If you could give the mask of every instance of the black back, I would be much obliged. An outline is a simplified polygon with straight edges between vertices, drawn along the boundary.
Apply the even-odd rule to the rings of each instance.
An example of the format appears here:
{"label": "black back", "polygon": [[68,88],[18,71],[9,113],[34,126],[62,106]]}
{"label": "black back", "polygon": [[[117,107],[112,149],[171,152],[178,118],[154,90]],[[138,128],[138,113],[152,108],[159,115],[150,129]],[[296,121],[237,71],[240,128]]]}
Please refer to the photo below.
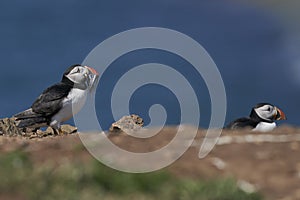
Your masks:
{"label": "black back", "polygon": [[52,116],[56,114],[62,107],[62,102],[64,97],[67,97],[69,93],[73,87],[72,85],[62,82],[60,82],[50,87],[43,91],[43,92],[35,101],[32,105],[31,107],[33,112],[44,115],[45,116]]}
{"label": "black back", "polygon": [[249,127],[250,128],[255,128],[260,121],[258,120],[253,119],[248,117],[245,117],[237,119],[230,123],[224,128],[229,129],[236,129]]}

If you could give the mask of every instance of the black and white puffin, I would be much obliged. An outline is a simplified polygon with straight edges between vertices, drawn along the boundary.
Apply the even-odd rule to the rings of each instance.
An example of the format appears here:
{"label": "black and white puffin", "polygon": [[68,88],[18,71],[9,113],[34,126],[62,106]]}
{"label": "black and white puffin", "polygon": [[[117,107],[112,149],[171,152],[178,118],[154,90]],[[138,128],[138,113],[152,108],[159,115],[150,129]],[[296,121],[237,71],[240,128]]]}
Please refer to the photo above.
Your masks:
{"label": "black and white puffin", "polygon": [[276,126],[275,120],[285,120],[286,118],[284,112],[275,106],[271,104],[267,103],[260,103],[255,106],[252,109],[249,117],[245,117],[237,119],[230,123],[225,127],[228,129],[236,129],[249,127],[254,131],[258,131],[265,132],[273,130]]}
{"label": "black and white puffin", "polygon": [[87,96],[95,87],[98,81],[99,74],[96,70],[92,68],[87,66],[83,66],[79,64],[76,64],[69,67],[64,73],[61,82],[58,83],[51,86],[42,92],[42,93],[34,102],[30,108],[24,111],[14,115],[16,121],[17,127],[22,128],[32,128],[36,129],[47,126],[51,126],[56,134],[56,130],[60,131],[61,123],[68,120],[73,117],[74,114],[78,113],[85,103]]}

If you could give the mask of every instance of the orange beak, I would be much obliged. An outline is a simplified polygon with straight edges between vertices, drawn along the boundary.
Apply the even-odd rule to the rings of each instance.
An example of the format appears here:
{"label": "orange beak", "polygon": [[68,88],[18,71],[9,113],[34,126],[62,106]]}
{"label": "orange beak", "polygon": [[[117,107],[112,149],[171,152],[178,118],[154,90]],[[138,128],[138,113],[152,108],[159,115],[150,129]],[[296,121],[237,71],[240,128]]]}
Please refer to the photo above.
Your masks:
{"label": "orange beak", "polygon": [[99,74],[95,69],[91,67],[86,66],[84,66],[88,69],[94,74],[98,76]]}
{"label": "orange beak", "polygon": [[275,110],[276,108],[276,112],[277,111],[275,116],[273,117],[277,120],[286,120],[286,117],[283,111],[276,107]]}

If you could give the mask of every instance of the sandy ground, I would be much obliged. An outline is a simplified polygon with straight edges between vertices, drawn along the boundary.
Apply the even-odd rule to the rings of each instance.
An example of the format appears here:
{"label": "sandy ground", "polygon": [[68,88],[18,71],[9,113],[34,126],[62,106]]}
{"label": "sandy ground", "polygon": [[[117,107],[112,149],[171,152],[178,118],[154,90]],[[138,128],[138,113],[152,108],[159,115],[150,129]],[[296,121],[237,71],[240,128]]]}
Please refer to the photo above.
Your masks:
{"label": "sandy ground", "polygon": [[[266,199],[274,200],[278,199],[285,200],[291,200],[300,199],[300,129],[288,126],[284,126],[268,133],[263,133],[251,132],[246,130],[240,131],[223,131],[218,143],[210,153],[205,158],[201,159],[198,156],[199,150],[207,130],[199,130],[195,139],[191,146],[177,161],[166,168],[168,170],[176,176],[193,178],[198,179],[205,179],[225,177],[232,177],[236,179],[239,186],[244,190],[249,192],[254,191],[258,191],[262,193]],[[93,158],[83,146],[78,134],[76,133],[71,135],[59,136],[50,136],[42,138],[35,138],[31,139],[20,137],[14,137],[0,136],[0,153],[4,154],[10,151],[19,150],[28,152],[32,161],[37,165],[50,161],[59,165],[69,160],[78,160],[82,162],[89,161]],[[177,127],[170,127],[162,129],[159,134],[147,139],[140,139],[134,138],[125,134],[118,134],[110,135],[109,139],[118,146],[129,151],[136,152],[145,152],[157,150],[169,143],[174,137],[177,131]],[[182,132],[187,135],[190,134],[188,130]],[[189,141],[183,141],[182,145],[186,144]]]}

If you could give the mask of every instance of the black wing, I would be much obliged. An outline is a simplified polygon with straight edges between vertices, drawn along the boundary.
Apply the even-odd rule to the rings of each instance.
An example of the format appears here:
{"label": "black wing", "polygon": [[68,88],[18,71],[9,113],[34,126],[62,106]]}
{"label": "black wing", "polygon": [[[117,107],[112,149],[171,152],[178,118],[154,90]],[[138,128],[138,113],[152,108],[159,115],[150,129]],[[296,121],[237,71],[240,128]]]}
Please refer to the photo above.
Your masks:
{"label": "black wing", "polygon": [[67,96],[72,88],[72,86],[62,83],[58,83],[46,89],[35,101],[32,105],[31,107],[33,112],[40,114],[42,114],[45,116],[50,116],[55,114],[61,109],[62,105],[63,98]]}
{"label": "black wing", "polygon": [[228,129],[236,129],[249,127],[251,128],[255,128],[259,122],[251,119],[252,118],[242,117],[244,118],[240,118],[236,120],[235,120],[227,125],[225,128]]}

